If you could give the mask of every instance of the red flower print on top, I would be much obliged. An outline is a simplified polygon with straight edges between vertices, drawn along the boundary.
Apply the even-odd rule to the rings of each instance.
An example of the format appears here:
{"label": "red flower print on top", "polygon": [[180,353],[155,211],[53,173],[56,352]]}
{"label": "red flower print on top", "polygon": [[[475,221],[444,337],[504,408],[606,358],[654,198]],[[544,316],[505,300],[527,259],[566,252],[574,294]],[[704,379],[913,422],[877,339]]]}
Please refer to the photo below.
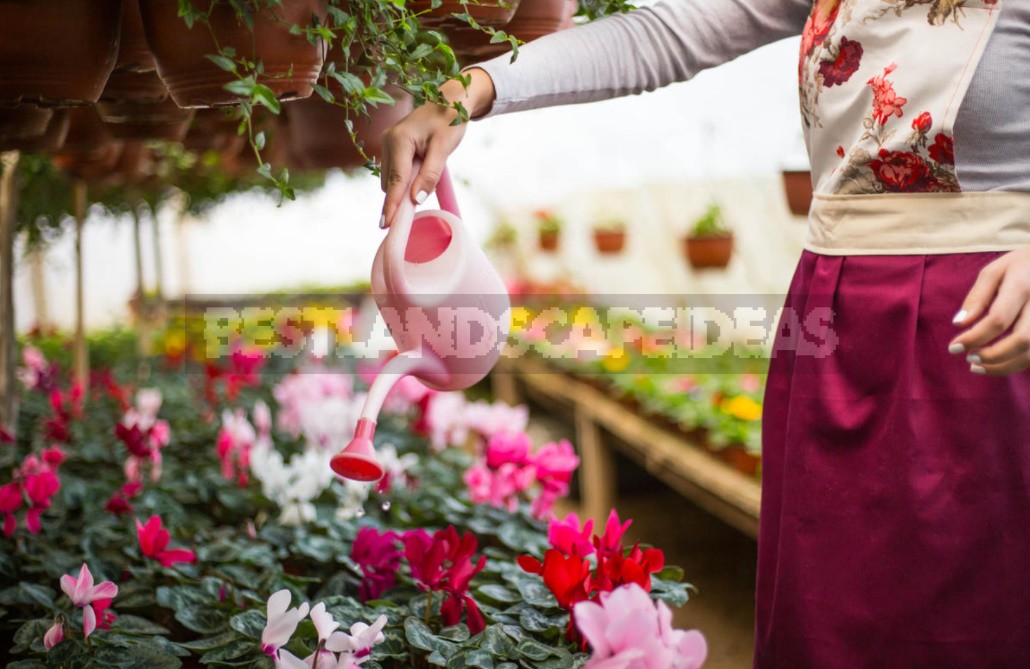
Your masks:
{"label": "red flower print on top", "polygon": [[812,12],[807,21],[802,33],[801,52],[802,60],[811,53],[814,48],[822,44],[825,40],[838,15],[840,0],[816,0]]}
{"label": "red flower print on top", "polygon": [[934,144],[929,147],[929,156],[936,162],[950,165],[954,165],[955,160],[954,151],[954,139],[942,133],[938,133],[935,138]]}
{"label": "red flower print on top", "polygon": [[846,83],[859,68],[863,52],[863,48],[860,42],[850,40],[846,37],[842,37],[839,47],[839,52],[835,60],[825,60],[820,64],[819,71],[823,78],[824,86],[830,87]]}
{"label": "red flower print on top", "polygon": [[884,68],[883,74],[870,79],[867,83],[873,90],[873,117],[882,127],[892,116],[903,117],[902,107],[907,103],[907,99],[897,95],[894,89],[893,84],[887,77],[896,70],[897,65],[893,63]]}
{"label": "red flower print on top", "polygon": [[922,135],[928,133],[932,125],[932,115],[928,112],[924,112],[914,119],[912,123],[912,128],[918,133]]}
{"label": "red flower print on top", "polygon": [[879,159],[871,160],[869,165],[877,179],[888,192],[927,192],[931,190],[931,185],[935,180],[929,167],[921,157],[911,152],[891,151],[882,148],[879,153]]}

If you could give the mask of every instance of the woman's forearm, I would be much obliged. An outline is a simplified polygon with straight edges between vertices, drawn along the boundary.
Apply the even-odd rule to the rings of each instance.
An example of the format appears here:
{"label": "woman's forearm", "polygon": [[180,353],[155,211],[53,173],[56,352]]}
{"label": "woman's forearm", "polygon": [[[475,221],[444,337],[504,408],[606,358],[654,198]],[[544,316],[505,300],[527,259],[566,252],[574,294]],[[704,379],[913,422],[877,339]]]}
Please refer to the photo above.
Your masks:
{"label": "woman's forearm", "polygon": [[508,54],[473,66],[486,71],[495,90],[495,100],[486,115],[557,105],[595,101],[644,92],[693,77],[700,71],[713,67],[773,41],[800,33],[811,8],[811,0],[667,0],[656,5],[609,17],[541,38],[520,48],[518,57],[513,64]]}

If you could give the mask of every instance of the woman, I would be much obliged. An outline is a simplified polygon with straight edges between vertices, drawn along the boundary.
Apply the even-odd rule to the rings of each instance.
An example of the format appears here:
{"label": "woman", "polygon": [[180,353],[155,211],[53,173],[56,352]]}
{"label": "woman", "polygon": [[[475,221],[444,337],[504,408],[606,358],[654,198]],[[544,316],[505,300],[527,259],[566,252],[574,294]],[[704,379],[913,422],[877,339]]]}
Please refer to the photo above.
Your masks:
{"label": "woman", "polygon": [[[673,0],[549,36],[522,48],[514,65],[506,55],[469,70],[470,86],[450,82],[443,92],[468,107],[472,117],[633,94],[682,80],[776,39],[802,33],[799,75],[801,104],[816,193],[809,219],[809,236],[788,294],[786,311],[800,318],[829,306],[836,345],[806,347],[785,317],[771,363],[763,424],[763,503],[760,529],[755,667],[767,669],[1030,667],[1030,372],[1030,203],[1030,3],[1026,0],[817,0]],[[422,203],[465,130],[451,110],[425,105],[388,132],[382,179],[388,195],[381,225],[388,225],[403,196]],[[425,159],[417,175],[412,175],[414,156]]]}

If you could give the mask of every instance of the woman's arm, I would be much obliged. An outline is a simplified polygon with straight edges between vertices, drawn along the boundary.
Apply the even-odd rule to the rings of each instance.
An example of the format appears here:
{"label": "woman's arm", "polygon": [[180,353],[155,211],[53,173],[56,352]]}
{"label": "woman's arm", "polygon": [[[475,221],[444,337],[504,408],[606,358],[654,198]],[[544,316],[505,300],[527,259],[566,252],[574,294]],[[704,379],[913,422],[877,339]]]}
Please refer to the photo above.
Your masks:
{"label": "woman's arm", "polygon": [[[667,0],[652,7],[639,9],[548,35],[520,48],[518,59],[512,64],[508,54],[467,69],[471,81],[467,87],[456,81],[447,82],[440,90],[450,102],[461,101],[472,118],[556,105],[600,100],[647,91],[675,82],[687,80],[703,69],[713,67],[761,46],[801,32],[813,0]],[[453,109],[425,104],[385,133],[382,166],[382,186],[387,195],[380,226],[388,226],[405,194],[420,204],[435,187],[446,160],[464,136],[466,124],[450,125],[458,115]],[[417,156],[423,159],[417,176],[412,180],[412,165]]]}

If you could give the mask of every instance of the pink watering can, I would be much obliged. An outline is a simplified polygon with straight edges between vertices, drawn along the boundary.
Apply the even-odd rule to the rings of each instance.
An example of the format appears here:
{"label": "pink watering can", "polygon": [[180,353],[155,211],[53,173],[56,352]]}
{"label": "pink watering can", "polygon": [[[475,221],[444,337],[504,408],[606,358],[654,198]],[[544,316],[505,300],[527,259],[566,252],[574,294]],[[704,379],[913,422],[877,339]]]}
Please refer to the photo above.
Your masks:
{"label": "pink watering can", "polygon": [[480,247],[472,240],[462,222],[448,171],[444,169],[435,193],[442,209],[417,212],[406,196],[376,254],[372,267],[371,292],[401,353],[388,361],[371,385],[351,443],[331,460],[331,468],[342,477],[362,481],[378,481],[385,472],[376,457],[373,441],[377,418],[388,392],[404,375],[412,375],[435,390],[450,391],[465,389],[482,379],[494,366],[505,344],[510,324],[510,299],[505,284]]}

